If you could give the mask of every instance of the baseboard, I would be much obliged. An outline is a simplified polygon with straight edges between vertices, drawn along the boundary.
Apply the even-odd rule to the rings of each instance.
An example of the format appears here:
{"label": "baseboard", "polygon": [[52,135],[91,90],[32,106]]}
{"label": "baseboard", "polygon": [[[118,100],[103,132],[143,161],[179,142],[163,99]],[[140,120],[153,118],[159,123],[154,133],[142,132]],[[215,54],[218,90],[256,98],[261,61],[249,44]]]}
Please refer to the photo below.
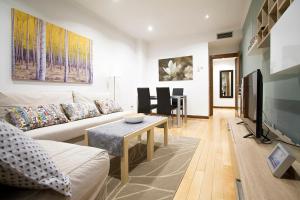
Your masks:
{"label": "baseboard", "polygon": [[213,106],[213,108],[217,108],[226,109],[235,109],[237,107],[224,106]]}
{"label": "baseboard", "polygon": [[[188,118],[192,118],[203,119],[209,119],[209,116],[205,116],[195,115],[187,115]],[[172,117],[176,117],[177,115],[176,114],[172,114]],[[157,115],[159,114],[153,113],[150,114],[153,115]]]}
{"label": "baseboard", "polygon": [[188,118],[192,118],[203,119],[209,119],[209,116],[205,116],[195,115],[188,115]]}

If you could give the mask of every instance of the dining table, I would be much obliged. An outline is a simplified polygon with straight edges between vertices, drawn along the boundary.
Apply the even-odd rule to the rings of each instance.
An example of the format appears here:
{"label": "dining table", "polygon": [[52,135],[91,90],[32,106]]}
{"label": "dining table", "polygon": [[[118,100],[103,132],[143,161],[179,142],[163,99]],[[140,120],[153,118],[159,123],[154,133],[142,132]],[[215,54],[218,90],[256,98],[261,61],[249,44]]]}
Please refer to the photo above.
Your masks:
{"label": "dining table", "polygon": [[[174,95],[170,96],[171,99],[169,100],[176,99],[177,101],[176,116],[177,126],[180,127],[181,127],[182,123],[182,120],[180,114],[181,116],[180,112],[181,108],[181,100],[183,101],[183,105],[184,119],[185,124],[187,121],[187,95]],[[150,96],[150,100],[157,100],[157,96]]]}

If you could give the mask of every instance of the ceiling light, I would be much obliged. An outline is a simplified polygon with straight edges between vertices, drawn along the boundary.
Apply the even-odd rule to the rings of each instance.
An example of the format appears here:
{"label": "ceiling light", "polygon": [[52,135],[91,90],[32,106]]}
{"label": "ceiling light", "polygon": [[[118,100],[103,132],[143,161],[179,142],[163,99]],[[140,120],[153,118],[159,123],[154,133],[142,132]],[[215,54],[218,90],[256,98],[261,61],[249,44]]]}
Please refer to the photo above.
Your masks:
{"label": "ceiling light", "polygon": [[205,15],[205,19],[209,19],[210,16],[207,14]]}
{"label": "ceiling light", "polygon": [[149,25],[147,29],[148,29],[149,32],[152,32],[153,30],[153,26]]}

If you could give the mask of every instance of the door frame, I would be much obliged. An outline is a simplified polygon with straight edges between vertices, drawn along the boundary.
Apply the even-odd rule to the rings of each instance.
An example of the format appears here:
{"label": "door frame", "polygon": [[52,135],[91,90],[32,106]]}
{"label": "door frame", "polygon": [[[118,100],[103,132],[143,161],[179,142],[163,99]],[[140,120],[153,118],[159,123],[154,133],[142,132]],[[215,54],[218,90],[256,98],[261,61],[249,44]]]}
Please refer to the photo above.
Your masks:
{"label": "door frame", "polygon": [[235,62],[235,90],[234,88],[235,96],[235,106],[234,108],[237,113],[238,107],[238,93],[240,86],[240,53],[238,52],[235,53],[222,54],[214,55],[210,55],[209,58],[209,100],[209,116],[212,116],[213,114],[213,97],[214,99],[213,90],[213,61],[214,59],[231,58],[236,57]]}

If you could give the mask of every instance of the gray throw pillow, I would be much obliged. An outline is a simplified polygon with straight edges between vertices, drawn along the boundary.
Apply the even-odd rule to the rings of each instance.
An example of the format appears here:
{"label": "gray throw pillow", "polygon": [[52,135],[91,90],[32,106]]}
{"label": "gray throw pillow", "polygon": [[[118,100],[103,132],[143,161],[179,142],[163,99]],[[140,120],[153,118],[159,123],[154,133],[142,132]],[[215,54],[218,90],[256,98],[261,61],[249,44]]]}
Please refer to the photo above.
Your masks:
{"label": "gray throw pillow", "polygon": [[49,157],[47,153],[36,141],[27,136],[20,130],[4,121],[0,120],[0,183],[12,186],[33,189],[52,189],[66,196],[71,196],[71,183],[68,177],[62,174],[57,168],[54,163]]}

